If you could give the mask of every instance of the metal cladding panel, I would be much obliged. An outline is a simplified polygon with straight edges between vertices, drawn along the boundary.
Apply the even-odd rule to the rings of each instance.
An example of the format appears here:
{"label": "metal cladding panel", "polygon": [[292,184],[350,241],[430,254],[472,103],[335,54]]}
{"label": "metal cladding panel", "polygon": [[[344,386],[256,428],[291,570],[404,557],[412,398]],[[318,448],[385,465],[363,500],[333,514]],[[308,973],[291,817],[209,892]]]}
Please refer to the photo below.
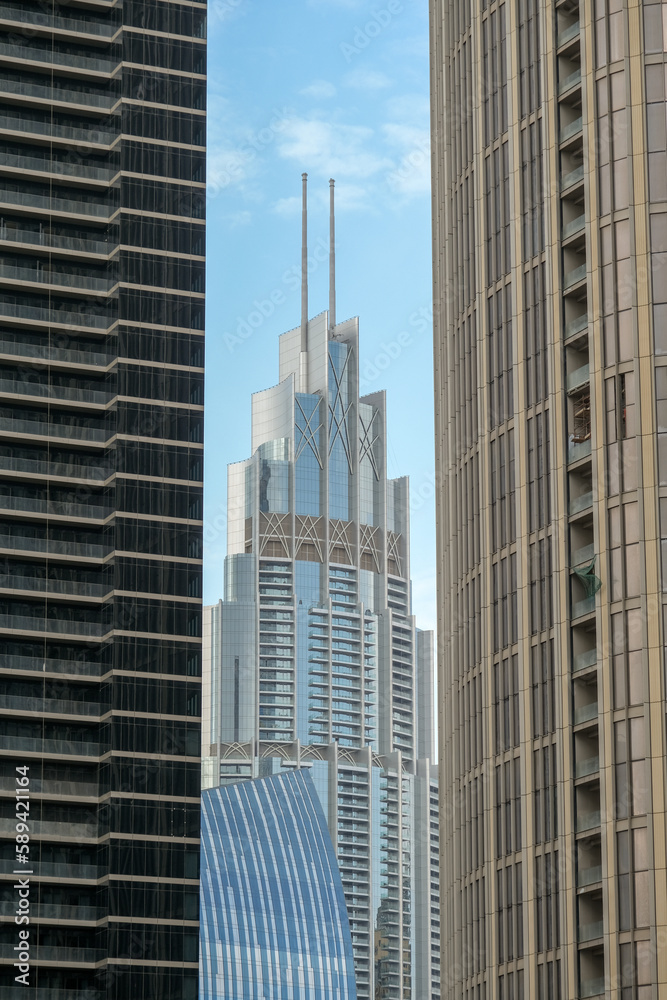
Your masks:
{"label": "metal cladding panel", "polygon": [[268,997],[285,1000],[295,997],[312,1000],[356,1000],[351,937],[340,874],[325,817],[311,776],[301,770],[210,790],[203,794],[202,842],[200,999],[205,1000],[229,1000],[233,997]]}
{"label": "metal cladding panel", "polygon": [[298,381],[300,368],[301,334],[301,330],[299,326],[279,336],[279,377],[280,383],[293,374]]}
{"label": "metal cladding panel", "polygon": [[289,377],[277,385],[252,395],[252,450],[253,454],[259,446],[267,442],[281,438],[291,438],[293,431],[294,415],[293,411],[294,383],[293,378]]}
{"label": "metal cladding panel", "polygon": [[[245,486],[248,469],[251,465],[252,459],[228,465],[227,535],[228,554],[244,553],[245,547],[246,491]],[[224,515],[218,515],[208,529],[207,541],[213,541],[219,532],[224,526]]]}
{"label": "metal cladding panel", "polygon": [[328,313],[324,312],[308,322],[308,379],[307,384],[309,393],[326,393],[327,384],[328,356],[327,352],[328,342],[327,334],[328,322]]}

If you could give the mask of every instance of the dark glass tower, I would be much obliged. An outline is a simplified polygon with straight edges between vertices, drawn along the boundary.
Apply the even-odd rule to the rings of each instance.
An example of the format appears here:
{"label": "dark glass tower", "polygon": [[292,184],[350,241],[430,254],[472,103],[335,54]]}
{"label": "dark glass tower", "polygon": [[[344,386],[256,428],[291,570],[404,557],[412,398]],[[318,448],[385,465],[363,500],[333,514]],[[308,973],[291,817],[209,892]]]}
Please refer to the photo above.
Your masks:
{"label": "dark glass tower", "polygon": [[[35,999],[194,998],[197,992],[198,913],[204,233],[205,3],[20,0],[0,5],[0,545],[3,557],[0,584],[0,744],[3,818],[0,822],[0,999],[29,994],[16,982],[16,870],[30,873],[29,984]],[[15,779],[29,776],[29,860],[16,862]]]}

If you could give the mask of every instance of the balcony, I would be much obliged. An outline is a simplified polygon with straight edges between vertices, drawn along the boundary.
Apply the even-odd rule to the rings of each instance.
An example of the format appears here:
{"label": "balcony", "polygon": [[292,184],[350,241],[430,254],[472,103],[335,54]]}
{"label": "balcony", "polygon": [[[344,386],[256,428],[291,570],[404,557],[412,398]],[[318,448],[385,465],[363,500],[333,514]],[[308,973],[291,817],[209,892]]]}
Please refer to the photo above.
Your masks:
{"label": "balcony", "polygon": [[577,38],[580,34],[580,22],[578,21],[559,32],[557,39],[557,48],[560,49],[571,41]]}
{"label": "balcony", "polygon": [[[74,993],[69,989],[64,990],[54,989],[50,987],[30,987],[30,1000],[72,1000],[73,996],[77,1000],[105,1000],[107,994],[101,994],[93,988],[87,988]],[[26,1000],[25,987],[0,986],[0,1000]]]}
{"label": "balcony", "polygon": [[18,715],[24,712],[37,712],[43,714],[55,714],[89,716],[100,718],[101,705],[96,702],[70,701],[48,698],[5,695],[2,699],[0,709],[15,710]]}
{"label": "balcony", "polygon": [[568,290],[573,288],[586,279],[587,269],[586,263],[583,264],[564,274],[563,279],[563,290]]}
{"label": "balcony", "polygon": [[561,191],[566,191],[582,183],[584,179],[584,166],[582,165],[563,175],[561,179]]}
{"label": "balcony", "polygon": [[574,619],[579,618],[592,613],[595,611],[595,595],[572,603],[572,618]]}
{"label": "balcony", "polygon": [[44,285],[54,285],[74,291],[85,290],[108,294],[116,283],[108,278],[103,278],[92,275],[84,275],[32,267],[20,267],[0,264],[0,281],[5,280],[14,285],[18,282],[23,282]]}
{"label": "balcony", "polygon": [[47,779],[45,780],[33,778],[30,782],[30,794],[40,794],[44,799],[66,797],[78,799],[96,799],[102,794],[99,783],[95,780],[91,782],[77,781],[63,781]]}
{"label": "balcony", "polygon": [[598,756],[577,761],[575,765],[575,778],[581,778],[590,776],[599,772],[600,762]]}
{"label": "balcony", "polygon": [[40,248],[41,249],[74,251],[86,256],[102,256],[108,259],[109,255],[115,252],[117,248],[117,244],[54,234],[40,229],[39,231],[18,228],[0,224],[0,240],[9,244],[18,243]]}
{"label": "balcony", "polygon": [[588,317],[587,313],[581,314],[583,315],[578,316],[566,323],[564,333],[564,338],[566,341],[571,339],[587,330],[588,324]]}
{"label": "balcony", "polygon": [[[70,503],[59,501],[49,501],[23,497],[15,497],[7,495],[0,495],[0,512],[10,510],[14,511],[40,513],[50,517],[79,518],[92,521],[106,519],[113,513],[113,509],[91,505]],[[60,544],[64,546],[63,553],[70,553],[75,543],[59,543],[55,540],[50,540],[49,545]],[[108,554],[113,550],[103,545],[104,555]],[[11,537],[15,541],[21,536],[0,536],[7,538]],[[11,547],[16,547],[12,542]]]}
{"label": "balcony", "polygon": [[558,83],[558,93],[560,97],[567,93],[580,86],[582,77],[581,69],[578,69],[568,75]]}
{"label": "balcony", "polygon": [[52,214],[88,216],[103,220],[108,221],[111,209],[107,203],[103,203],[88,201],[79,201],[68,198],[33,194],[0,187],[0,203],[30,208],[42,209]]}
{"label": "balcony", "polygon": [[44,136],[50,139],[61,140],[96,146],[108,147],[118,138],[119,133],[99,129],[91,130],[80,127],[68,126],[26,117],[15,117],[8,114],[0,114],[0,131],[21,132],[34,135]]}
{"label": "balcony", "polygon": [[94,443],[102,445],[110,439],[110,432],[103,428],[77,425],[51,423],[35,420],[24,420],[8,417],[0,417],[0,433],[31,436],[47,437],[51,440],[75,440],[84,442],[88,444]]}
{"label": "balcony", "polygon": [[573,715],[574,725],[578,725],[592,720],[597,719],[599,710],[597,701],[577,707],[575,707]]}
{"label": "balcony", "polygon": [[602,997],[605,995],[605,977],[598,977],[590,979],[580,980],[579,996],[580,1000],[589,1000],[589,998]]}
{"label": "balcony", "polygon": [[[83,661],[59,660],[37,657],[16,656],[0,653],[0,670],[15,671],[38,671],[47,675],[54,673],[99,677],[103,672],[108,671],[108,667],[103,668],[102,663],[94,663]],[[36,779],[31,785],[34,790]]]}
{"label": "balcony", "polygon": [[577,937],[579,943],[589,942],[603,937],[604,931],[604,922],[602,920],[579,924]]}
{"label": "balcony", "polygon": [[582,213],[581,215],[563,225],[562,234],[562,239],[566,240],[585,231],[585,213]]}
{"label": "balcony", "polygon": [[42,398],[53,402],[68,401],[87,403],[103,406],[107,404],[117,395],[108,391],[95,390],[83,388],[54,385],[42,382],[29,381],[25,379],[0,379],[0,392],[4,395],[21,395]]}
{"label": "balcony", "polygon": [[[91,638],[100,639],[111,631],[111,625],[105,625],[95,622],[71,621],[60,619],[46,619],[42,617],[32,617],[17,615],[0,615],[0,630],[12,632],[25,632],[50,633],[70,636],[74,638]],[[11,750],[12,741],[10,746],[4,747]],[[42,741],[37,741],[41,745]]]}
{"label": "balcony", "polygon": [[[113,74],[119,66],[118,62],[101,56],[92,57],[66,52],[54,47],[42,48],[25,43],[15,44],[3,42],[0,45],[0,55],[8,61],[15,61],[24,64],[33,62],[77,69],[96,77],[107,77]],[[34,14],[28,11],[28,17],[32,17],[34,22]]]}
{"label": "balcony", "polygon": [[1,168],[12,168],[21,172],[29,171],[41,173],[51,176],[55,175],[74,178],[76,182],[81,178],[96,180],[107,183],[111,182],[118,171],[110,168],[68,162],[38,157],[5,153],[2,160]]}
{"label": "balcony", "polygon": [[0,735],[0,750],[19,751],[58,755],[90,757],[96,758],[109,751],[104,745],[84,742],[23,737],[11,737]]}
{"label": "balcony", "polygon": [[[18,304],[13,302],[4,301],[0,300],[0,318],[36,322],[42,325],[49,325],[64,328],[66,332],[74,325],[82,332],[89,329],[96,333],[109,331],[116,323],[116,318],[108,315],[81,311],[77,312]],[[60,352],[56,350],[55,354],[58,361]]]}
{"label": "balcony", "polygon": [[[60,962],[69,967],[77,965],[93,965],[107,958],[108,952],[102,949],[84,948],[69,948],[65,946],[44,946],[36,945],[31,951],[31,960],[35,962]],[[0,958],[11,960],[16,959],[16,953],[12,944],[1,944],[0,949]]]}
{"label": "balcony", "polygon": [[111,39],[119,29],[116,25],[106,22],[93,21],[59,15],[48,14],[40,11],[36,22],[35,13],[31,11],[26,12],[0,3],[0,20],[9,22],[29,24],[31,28],[50,29],[54,31],[73,32],[96,36],[100,38]]}
{"label": "balcony", "polygon": [[582,512],[592,507],[593,503],[593,491],[588,491],[576,497],[571,499],[568,504],[568,514],[571,516]]}
{"label": "balcony", "polygon": [[573,656],[572,665],[572,672],[575,673],[596,665],[597,663],[597,648],[593,648],[577,654]]}
{"label": "balcony", "polygon": [[602,878],[602,865],[598,865],[582,869],[580,869],[577,874],[577,888],[584,888],[601,882]]}
{"label": "balcony", "polygon": [[28,358],[47,362],[54,361],[72,364],[77,364],[96,369],[110,367],[116,360],[114,356],[88,351],[72,350],[58,346],[28,344],[20,340],[6,340],[0,339],[0,356],[4,355],[15,358]]}
{"label": "balcony", "polygon": [[576,832],[579,833],[598,828],[601,824],[601,814],[599,810],[595,810],[591,811],[581,812],[577,814],[576,827]]}
{"label": "balcony", "polygon": [[[71,906],[59,904],[38,904],[31,907],[30,916],[31,920],[56,921],[66,920],[80,922],[94,922],[104,919],[108,916],[108,910],[99,907],[89,906]],[[16,910],[16,902],[0,902],[0,916],[14,917]]]}
{"label": "balcony", "polygon": [[577,567],[590,564],[595,556],[595,547],[593,542],[575,549],[571,553],[572,564],[571,562],[572,567]]}
{"label": "balcony", "polygon": [[[41,862],[35,862],[33,867],[39,877],[46,878],[53,878],[65,880],[97,880],[107,873],[106,868],[89,865]],[[17,865],[13,859],[1,859],[0,864],[0,874],[12,874]]]}
{"label": "balcony", "polygon": [[576,441],[569,443],[568,448],[568,464],[571,464],[591,455],[591,439],[578,442]]}
{"label": "balcony", "polygon": [[78,105],[100,109],[107,114],[119,100],[118,96],[97,94],[66,88],[37,84],[30,82],[4,79],[0,78],[0,94],[10,94],[15,96],[33,98],[43,101],[50,105],[60,103]]}
{"label": "balcony", "polygon": [[566,124],[560,129],[559,136],[559,142],[561,145],[583,132],[583,120],[581,116]]}

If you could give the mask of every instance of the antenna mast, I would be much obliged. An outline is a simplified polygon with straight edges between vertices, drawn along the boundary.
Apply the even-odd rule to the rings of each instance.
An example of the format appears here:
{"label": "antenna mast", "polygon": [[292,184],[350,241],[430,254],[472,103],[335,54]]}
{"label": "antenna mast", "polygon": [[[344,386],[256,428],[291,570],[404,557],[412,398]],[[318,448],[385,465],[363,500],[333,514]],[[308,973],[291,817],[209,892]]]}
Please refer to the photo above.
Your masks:
{"label": "antenna mast", "polygon": [[308,298],[308,273],[307,250],[307,173],[302,173],[302,250],[301,273],[302,282],[301,287],[301,351],[306,353],[307,349]]}
{"label": "antenna mast", "polygon": [[334,203],[334,189],[335,183],[334,179],[330,179],[330,237],[329,260],[329,336],[332,337],[336,323],[335,269],[335,226]]}

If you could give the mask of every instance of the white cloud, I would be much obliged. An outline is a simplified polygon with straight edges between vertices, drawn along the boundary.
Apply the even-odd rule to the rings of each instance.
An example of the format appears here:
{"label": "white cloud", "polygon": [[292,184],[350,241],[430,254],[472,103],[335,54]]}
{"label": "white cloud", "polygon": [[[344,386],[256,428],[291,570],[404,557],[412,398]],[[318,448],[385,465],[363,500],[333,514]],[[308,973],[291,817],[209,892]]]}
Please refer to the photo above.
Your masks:
{"label": "white cloud", "polygon": [[[336,205],[336,211],[361,210],[366,210],[370,208],[368,191],[364,186],[345,182],[341,183],[337,182],[335,191]],[[283,217],[295,217],[300,214],[302,206],[302,199],[299,195],[278,199],[271,208],[272,212]],[[329,193],[328,188],[315,188],[311,186],[308,193],[309,204],[312,209],[316,203],[322,211],[328,209],[329,201]]]}
{"label": "white cloud", "polygon": [[365,4],[366,0],[308,0],[308,5],[312,7],[319,7],[328,6],[341,7],[349,9],[361,9]]}
{"label": "white cloud", "polygon": [[241,155],[237,149],[218,146],[209,151],[207,167],[207,192],[209,197],[213,197],[222,190],[232,185],[242,184],[248,177],[251,165],[251,160]]}
{"label": "white cloud", "polygon": [[429,147],[430,139],[430,135],[428,130],[424,129],[402,123],[387,123],[382,126],[382,130],[389,144],[395,148],[402,151],[410,151],[415,148]]}
{"label": "white cloud", "polygon": [[300,94],[317,100],[332,98],[336,95],[337,91],[335,86],[327,80],[315,80],[309,85],[299,91]]}
{"label": "white cloud", "polygon": [[399,160],[387,175],[387,183],[392,192],[407,197],[418,196],[429,192],[431,179],[430,172],[430,134],[428,128],[420,128],[414,125],[397,122],[383,124],[382,130],[388,146],[394,151]]}
{"label": "white cloud", "polygon": [[387,117],[393,121],[398,121],[408,124],[422,126],[428,129],[430,120],[430,106],[428,98],[413,94],[405,94],[389,98],[385,104]]}
{"label": "white cloud", "polygon": [[360,185],[345,183],[337,183],[335,196],[336,200],[336,210],[366,210],[370,208],[370,199],[368,189]]}
{"label": "white cloud", "polygon": [[207,163],[208,199],[215,198],[226,189],[233,188],[243,192],[244,197],[257,198],[256,182],[268,160],[275,154],[272,150],[278,137],[294,113],[291,108],[276,106],[266,112],[264,122],[260,121],[254,128],[250,128],[247,120],[243,120],[231,100],[219,93],[213,92],[209,98],[209,108],[207,138],[208,150]]}
{"label": "white cloud", "polygon": [[252,222],[252,213],[247,210],[240,210],[230,214],[228,217],[229,224],[231,229],[247,226]]}
{"label": "white cloud", "polygon": [[351,71],[343,77],[343,84],[348,87],[365,91],[380,90],[391,86],[392,82],[390,78],[382,72],[360,68]]}
{"label": "white cloud", "polygon": [[377,144],[374,131],[366,127],[334,123],[311,119],[295,118],[288,122],[278,139],[279,154],[284,158],[294,160],[304,169],[328,177],[365,179],[391,167],[391,160],[377,153]]}
{"label": "white cloud", "polygon": [[272,207],[272,211],[278,215],[287,216],[292,216],[301,211],[302,201],[301,197],[292,196],[279,199]]}

